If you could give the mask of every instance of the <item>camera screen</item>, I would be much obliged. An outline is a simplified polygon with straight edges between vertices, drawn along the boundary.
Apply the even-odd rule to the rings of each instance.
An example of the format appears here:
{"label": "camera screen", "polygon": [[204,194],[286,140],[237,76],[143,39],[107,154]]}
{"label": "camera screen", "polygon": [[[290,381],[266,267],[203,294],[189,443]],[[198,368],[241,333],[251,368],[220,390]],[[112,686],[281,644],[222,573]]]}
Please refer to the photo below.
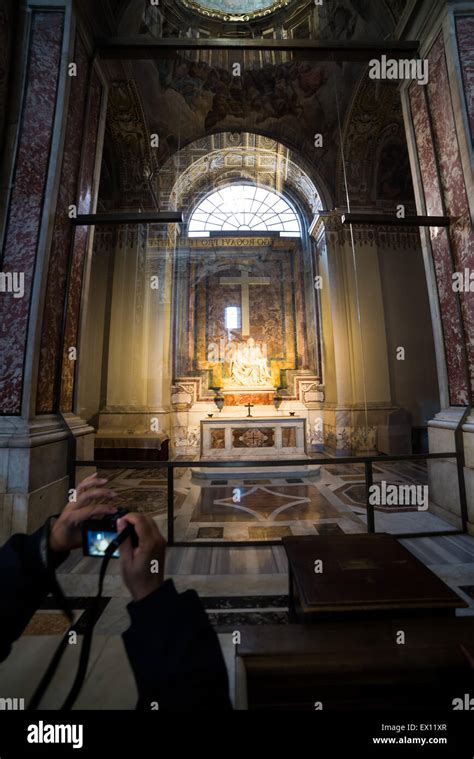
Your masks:
{"label": "camera screen", "polygon": [[[91,530],[87,532],[87,552],[89,556],[100,557],[104,556],[109,545],[117,536],[116,532],[95,531]],[[117,549],[113,554],[114,559],[119,557],[119,550]]]}

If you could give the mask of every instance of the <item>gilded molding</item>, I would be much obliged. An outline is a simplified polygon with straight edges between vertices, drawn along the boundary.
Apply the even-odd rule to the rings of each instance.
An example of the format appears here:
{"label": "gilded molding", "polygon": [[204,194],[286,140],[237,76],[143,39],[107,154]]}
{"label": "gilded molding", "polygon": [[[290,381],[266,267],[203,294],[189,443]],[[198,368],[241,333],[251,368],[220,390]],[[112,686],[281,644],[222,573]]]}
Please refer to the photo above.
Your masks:
{"label": "gilded molding", "polygon": [[249,13],[228,13],[205,7],[203,3],[192,0],[181,0],[181,3],[187,8],[198,13],[206,18],[226,22],[248,22],[267,17],[280,10],[288,6],[293,0],[277,0],[265,8]]}

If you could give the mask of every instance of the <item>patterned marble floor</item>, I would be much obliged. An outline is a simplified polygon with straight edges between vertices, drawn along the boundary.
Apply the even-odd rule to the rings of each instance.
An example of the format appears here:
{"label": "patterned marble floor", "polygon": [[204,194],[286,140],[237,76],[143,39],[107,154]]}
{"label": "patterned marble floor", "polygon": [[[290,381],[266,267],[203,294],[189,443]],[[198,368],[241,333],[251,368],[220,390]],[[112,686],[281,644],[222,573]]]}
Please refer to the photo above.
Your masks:
{"label": "patterned marble floor", "polygon": [[[247,476],[229,474],[229,479],[202,480],[195,478],[191,470],[176,469],[174,497],[175,509],[174,531],[176,540],[181,542],[218,541],[256,541],[275,540],[288,535],[355,533],[365,532],[367,528],[364,468],[363,464],[343,465],[336,463],[321,468],[319,476],[300,477],[293,475],[283,478],[271,468],[252,478],[252,469]],[[167,481],[165,468],[137,470],[111,470],[103,474],[109,477],[111,486],[118,494],[118,502],[131,509],[153,514],[165,535],[167,530]],[[449,530],[451,526],[430,512],[420,512],[411,507],[376,507],[376,530],[392,533],[411,533]],[[427,481],[427,468],[417,462],[390,463],[374,465],[374,483],[426,485]]]}
{"label": "patterned marble floor", "polygon": [[[332,534],[366,532],[366,526],[362,465],[347,466],[336,463],[321,470],[321,476],[309,480],[294,476],[283,479],[266,475],[235,480],[195,483],[189,470],[175,470],[175,533],[178,540],[195,541],[192,547],[168,549],[165,574],[173,579],[180,592],[192,587],[199,593],[217,630],[228,668],[232,695],[235,689],[235,650],[229,632],[242,624],[287,624],[288,566],[282,546],[236,547],[202,546],[202,540],[266,540],[288,534]],[[120,635],[129,625],[127,606],[131,596],[121,580],[119,561],[110,564],[104,585],[104,597],[94,636],[90,666],[84,688],[75,708],[102,709],[134,709],[136,691]],[[0,667],[0,695],[29,699],[67,626],[67,622],[52,598],[48,598],[34,616],[10,657]],[[474,615],[474,538],[458,535],[433,538],[413,538],[402,542],[468,603],[470,607],[457,611],[458,615]],[[118,494],[118,502],[131,508],[152,514],[166,535],[167,486],[166,469],[134,470],[121,469],[109,472],[111,485]],[[101,562],[75,551],[59,569],[58,579],[65,593],[71,600],[78,631],[83,630],[91,611],[92,597],[96,595]],[[446,529],[447,525],[432,514],[408,510],[380,510],[376,511],[376,530],[395,533]],[[426,468],[408,464],[374,466],[374,481],[426,484]],[[71,673],[77,665],[78,646],[62,664],[42,707],[55,709],[60,706],[71,685]]]}
{"label": "patterned marble floor", "polygon": [[[180,592],[193,587],[204,600],[212,623],[221,631],[249,622],[249,610],[257,624],[286,624],[286,598],[288,590],[287,564],[283,548],[279,546],[230,548],[197,546],[186,548],[170,548],[167,557],[167,575],[173,578]],[[89,673],[75,709],[133,709],[136,701],[136,691],[120,635],[130,625],[126,607],[131,597],[122,583],[118,561],[110,566],[105,582],[103,608],[95,628]],[[15,645],[13,653],[0,667],[0,695],[29,700],[67,625],[50,597],[34,616],[26,632]],[[470,606],[457,612],[459,616],[474,616],[474,538],[462,535],[404,540],[404,545],[461,596]],[[100,561],[84,557],[76,550],[59,570],[58,579],[66,594],[72,599],[78,626],[84,625],[97,589]],[[72,646],[57,675],[42,708],[58,709],[71,685],[71,674],[77,665],[78,647]],[[235,687],[235,650],[230,633],[220,632],[219,637],[230,677],[231,697]]]}
{"label": "patterned marble floor", "polygon": [[[255,597],[261,607],[261,598],[285,598],[288,592],[288,568],[284,549],[280,546],[254,547],[211,547],[195,545],[195,547],[167,549],[166,576],[172,577],[180,592],[192,587],[207,599],[218,598]],[[457,535],[428,538],[413,538],[401,541],[409,550],[463,598],[469,605],[468,609],[457,611],[458,615],[474,615],[474,537]],[[93,558],[85,558],[80,551],[75,551],[59,569],[58,579],[66,595],[71,598],[77,619],[85,623],[92,598],[97,592],[98,575],[101,562]],[[114,561],[109,567],[104,586],[104,603],[97,627],[97,634],[120,634],[129,624],[126,606],[130,599],[120,575],[119,562]],[[31,636],[61,633],[66,622],[59,617],[54,601],[51,597],[35,616],[26,634]],[[273,600],[266,611],[275,611]]]}

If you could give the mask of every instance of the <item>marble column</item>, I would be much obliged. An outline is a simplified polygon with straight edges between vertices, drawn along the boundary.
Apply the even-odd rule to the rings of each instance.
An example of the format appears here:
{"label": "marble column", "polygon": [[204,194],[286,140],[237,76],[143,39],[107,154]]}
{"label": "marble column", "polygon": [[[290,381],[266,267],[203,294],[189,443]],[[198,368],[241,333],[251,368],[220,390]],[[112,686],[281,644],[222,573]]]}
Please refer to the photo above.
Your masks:
{"label": "marble column", "polygon": [[377,426],[385,424],[388,410],[392,408],[382,287],[377,248],[358,240],[355,262],[351,242],[341,224],[339,214],[326,214],[320,218],[312,232],[317,242],[319,275],[322,279],[321,303],[323,357],[323,383],[326,389],[324,408],[324,441],[326,446],[333,449],[340,455],[349,455],[355,452],[374,452],[377,448]]}
{"label": "marble column", "polygon": [[[401,87],[406,128],[414,179],[418,213],[431,215],[442,214],[452,218],[449,230],[434,228],[424,230],[422,236],[426,271],[430,291],[432,316],[435,332],[442,410],[429,424],[430,451],[435,452],[449,452],[455,450],[455,430],[474,398],[474,295],[469,288],[457,293],[453,287],[453,275],[457,272],[474,272],[474,199],[473,148],[474,128],[474,2],[440,2],[423,4],[402,31],[404,37],[421,39],[420,55],[429,62],[429,81],[427,87],[407,82]],[[457,526],[461,526],[457,470],[453,460],[430,463],[430,496],[437,505],[436,512]],[[469,528],[474,534],[474,473],[472,469],[473,419],[464,428],[464,444],[466,451],[466,470],[467,498],[470,510]]]}
{"label": "marble column", "polygon": [[[67,490],[67,435],[57,413],[59,405],[59,373],[64,296],[69,277],[71,293],[67,295],[72,318],[79,308],[81,288],[76,272],[81,266],[77,243],[67,213],[70,204],[78,203],[79,208],[92,210],[94,201],[98,140],[85,144],[93,118],[94,66],[92,45],[78,33],[72,0],[28,0],[22,9],[18,26],[23,41],[19,75],[14,79],[13,113],[9,113],[9,154],[4,156],[3,177],[7,177],[9,190],[2,196],[4,253],[1,271],[18,275],[23,283],[23,293],[1,293],[0,298],[1,335],[0,409],[0,541],[15,531],[31,531],[41,524],[45,517],[63,507]],[[77,76],[70,76],[69,65],[77,63]],[[73,404],[68,401],[62,409],[73,412]],[[88,169],[88,160],[93,164],[92,177]],[[85,426],[76,423],[80,436]],[[70,330],[71,344],[78,343]]]}

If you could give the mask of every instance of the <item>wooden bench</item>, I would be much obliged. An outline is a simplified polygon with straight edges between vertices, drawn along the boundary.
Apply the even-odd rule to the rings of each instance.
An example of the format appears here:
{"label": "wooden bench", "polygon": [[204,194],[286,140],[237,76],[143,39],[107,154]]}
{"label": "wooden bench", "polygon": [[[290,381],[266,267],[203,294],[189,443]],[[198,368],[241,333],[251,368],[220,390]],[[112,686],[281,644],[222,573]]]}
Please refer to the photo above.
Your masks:
{"label": "wooden bench", "polygon": [[[469,693],[474,697],[474,618],[428,618],[422,620],[408,618],[345,622],[329,622],[319,625],[244,626],[240,628],[241,640],[236,653],[246,678],[248,708],[262,710],[315,710],[315,704],[321,702],[324,710],[417,710],[430,709],[452,711],[452,701]],[[401,632],[405,634],[405,644],[399,644]]]}

